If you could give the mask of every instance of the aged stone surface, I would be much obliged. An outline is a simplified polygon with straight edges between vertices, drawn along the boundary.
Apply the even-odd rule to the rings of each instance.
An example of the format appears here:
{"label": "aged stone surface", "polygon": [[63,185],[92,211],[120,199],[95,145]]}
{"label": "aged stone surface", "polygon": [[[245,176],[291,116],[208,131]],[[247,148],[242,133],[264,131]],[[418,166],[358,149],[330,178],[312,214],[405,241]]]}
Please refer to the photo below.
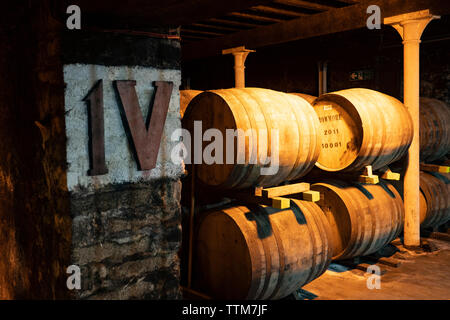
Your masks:
{"label": "aged stone surface", "polygon": [[[66,83],[65,98],[68,171],[67,171],[68,187],[70,191],[76,188],[91,188],[97,186],[143,180],[149,180],[161,177],[176,177],[181,175],[183,169],[181,165],[176,165],[171,162],[171,151],[177,142],[171,141],[171,136],[174,130],[181,127],[179,109],[179,87],[181,80],[181,72],[177,70],[165,70],[148,67],[136,67],[120,66],[108,67],[95,65],[71,64],[64,66],[64,79]],[[174,86],[160,146],[156,168],[150,171],[138,171],[137,164],[124,128],[119,109],[117,94],[113,87],[113,80],[136,80],[136,91],[138,95],[143,118],[146,119],[155,93],[154,81],[172,81]],[[108,174],[99,176],[88,176],[89,165],[88,134],[88,109],[83,99],[99,79],[103,79],[105,138],[105,157]]]}
{"label": "aged stone surface", "polygon": [[[180,271],[178,252],[181,242],[181,218],[180,209],[182,165],[171,163],[171,151],[177,142],[170,141],[172,133],[181,126],[179,111],[179,86],[181,82],[181,72],[179,68],[180,47],[178,42],[132,36],[80,32],[65,34],[64,67],[67,151],[67,184],[70,195],[70,209],[72,221],[72,263],[81,267],[81,290],[73,292],[75,299],[181,299],[179,287]],[[144,121],[151,110],[155,92],[153,81],[172,81],[174,86],[160,146],[156,168],[150,171],[139,171],[121,118],[118,97],[113,85],[114,80],[134,80]],[[89,177],[88,120],[88,109],[83,99],[99,79],[103,79],[105,157],[108,174]]]}
{"label": "aged stone surface", "polygon": [[88,299],[180,299],[179,284],[179,263],[177,254],[181,239],[181,215],[180,211],[181,181],[164,178],[156,181],[109,186],[90,192],[78,191],[72,193],[71,209],[73,221],[72,252],[72,262],[81,267],[82,279],[82,289],[76,293],[77,298]]}
{"label": "aged stone surface", "polygon": [[47,0],[32,2],[19,0],[5,3],[7,14],[0,21],[0,40],[2,48],[0,55],[0,132],[1,139],[0,148],[0,299],[59,299],[68,297],[65,271],[70,260],[71,226],[69,211],[69,198],[65,173],[66,166],[64,108],[64,93],[62,64],[60,58],[60,36],[59,24],[51,16]]}
{"label": "aged stone surface", "polygon": [[[145,36],[127,35],[110,32],[92,32],[80,30],[82,31],[66,31],[63,43],[63,47],[64,63],[69,64],[78,63],[111,66],[137,66],[179,70],[181,66],[181,49],[180,42],[176,40],[161,39]],[[156,33],[165,34],[169,34],[169,28],[160,28],[150,31]]]}

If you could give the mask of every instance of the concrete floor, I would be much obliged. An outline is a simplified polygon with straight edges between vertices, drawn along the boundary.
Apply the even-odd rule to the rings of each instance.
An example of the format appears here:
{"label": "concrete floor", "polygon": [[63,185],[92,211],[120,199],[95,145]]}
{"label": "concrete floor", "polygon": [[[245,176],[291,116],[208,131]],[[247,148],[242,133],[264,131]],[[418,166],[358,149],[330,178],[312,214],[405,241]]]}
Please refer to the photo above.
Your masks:
{"label": "concrete floor", "polygon": [[390,247],[389,259],[394,259],[401,262],[397,267],[387,266],[379,263],[375,264],[381,268],[380,289],[368,289],[367,280],[371,275],[362,270],[335,263],[331,264],[329,269],[322,276],[305,286],[294,295],[295,299],[334,300],[395,300],[399,299],[438,300],[450,300],[450,242],[432,239],[427,239],[429,252],[415,252],[404,248],[401,244],[400,240],[396,240]]}

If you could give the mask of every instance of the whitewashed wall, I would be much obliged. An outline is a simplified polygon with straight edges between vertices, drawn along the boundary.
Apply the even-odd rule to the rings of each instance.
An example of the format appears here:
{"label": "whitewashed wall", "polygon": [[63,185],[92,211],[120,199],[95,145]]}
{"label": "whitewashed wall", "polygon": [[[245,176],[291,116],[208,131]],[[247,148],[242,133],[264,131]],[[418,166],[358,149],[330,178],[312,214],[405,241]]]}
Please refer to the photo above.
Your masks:
{"label": "whitewashed wall", "polygon": [[[116,66],[112,67],[96,65],[74,64],[64,65],[64,80],[66,84],[65,97],[67,148],[67,159],[68,165],[67,176],[68,190],[72,191],[80,188],[95,189],[105,185],[146,180],[165,177],[174,178],[179,177],[183,171],[182,166],[173,164],[170,158],[172,148],[177,142],[170,142],[170,137],[174,130],[181,127],[179,107],[179,88],[181,81],[181,70],[165,70],[146,67],[136,67]],[[130,147],[121,118],[118,103],[113,85],[113,80],[137,80],[136,89],[144,119],[146,119],[154,89],[153,81],[172,81],[174,85],[168,113],[159,151],[157,164],[156,168],[150,171],[138,171],[136,162]],[[89,162],[88,111],[86,104],[83,100],[94,85],[99,79],[103,79],[104,107],[105,135],[105,155],[108,174],[94,177],[88,176]]]}

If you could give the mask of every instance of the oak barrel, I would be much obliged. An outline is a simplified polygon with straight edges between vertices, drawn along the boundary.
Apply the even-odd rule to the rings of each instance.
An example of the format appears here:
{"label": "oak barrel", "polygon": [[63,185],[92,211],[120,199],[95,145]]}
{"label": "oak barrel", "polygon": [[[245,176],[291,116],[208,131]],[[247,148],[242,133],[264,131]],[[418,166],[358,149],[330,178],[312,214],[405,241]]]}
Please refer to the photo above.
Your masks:
{"label": "oak barrel", "polygon": [[367,255],[376,252],[396,238],[401,232],[403,227],[404,209],[402,200],[396,189],[390,184],[382,182],[375,185],[369,185],[332,180],[314,184],[311,189],[321,192],[321,199],[317,203],[321,208],[329,221],[332,233],[331,245],[333,249],[333,259],[338,260]]}
{"label": "oak barrel", "polygon": [[450,195],[449,191],[450,183],[447,177],[438,173],[430,173],[421,172],[420,177],[420,189],[426,202],[426,210],[424,215],[421,211],[421,227],[425,228],[428,227],[437,227],[445,223],[450,220]]}
{"label": "oak barrel", "polygon": [[422,161],[432,161],[440,159],[450,151],[450,108],[443,102],[436,99],[422,97],[420,101],[420,156]]}
{"label": "oak barrel", "polygon": [[[420,223],[421,228],[426,228],[430,227],[435,228],[445,223],[450,220],[450,177],[445,174],[420,172],[420,192],[419,196],[420,212]],[[403,185],[404,181],[396,181],[392,183],[398,191],[403,196]]]}
{"label": "oak barrel", "polygon": [[322,95],[314,102],[313,106],[319,118],[321,126],[320,130],[322,151],[316,165],[321,169],[327,171],[358,171],[371,164],[374,169],[378,169],[400,159],[407,151],[411,143],[413,135],[413,126],[411,116],[403,104],[395,98],[373,90],[359,88],[339,91]]}
{"label": "oak barrel", "polygon": [[329,247],[330,227],[321,209],[314,203],[291,199],[291,209],[282,210],[261,206],[235,206],[206,214],[199,222],[195,250],[194,282],[200,291],[216,299],[280,299],[292,293],[305,284],[320,276],[327,269],[331,259],[331,248]]}
{"label": "oak barrel", "polygon": [[183,118],[185,111],[191,100],[197,96],[199,94],[203,92],[199,90],[180,90],[180,113],[182,118]]}
{"label": "oak barrel", "polygon": [[[297,179],[308,173],[318,159],[320,151],[320,142],[317,132],[319,125],[318,118],[311,105],[305,100],[297,96],[266,89],[252,88],[207,91],[200,94],[191,101],[183,119],[183,127],[188,129],[194,137],[193,121],[201,121],[203,132],[211,128],[218,129],[226,141],[226,129],[239,130],[243,133],[248,133],[245,139],[241,139],[243,148],[238,146],[238,139],[232,135],[231,145],[229,154],[224,140],[223,147],[223,164],[217,163],[206,164],[204,160],[197,168],[197,175],[200,181],[208,185],[226,189],[236,189],[254,186],[273,186],[285,181]],[[271,165],[277,168],[270,174],[262,173],[261,168],[267,168]],[[212,142],[203,142],[202,150],[206,151],[205,147]],[[273,161],[279,159],[278,165]],[[229,157],[232,161],[225,161]]]}
{"label": "oak barrel", "polygon": [[306,100],[311,104],[313,104],[313,103],[317,98],[318,97],[302,93],[289,93],[297,96],[298,96]]}

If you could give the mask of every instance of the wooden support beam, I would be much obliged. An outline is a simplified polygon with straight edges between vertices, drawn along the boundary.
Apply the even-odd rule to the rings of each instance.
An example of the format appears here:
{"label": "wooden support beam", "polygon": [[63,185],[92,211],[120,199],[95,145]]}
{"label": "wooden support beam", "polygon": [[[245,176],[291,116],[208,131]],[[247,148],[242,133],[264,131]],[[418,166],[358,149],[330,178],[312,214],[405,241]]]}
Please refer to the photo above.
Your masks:
{"label": "wooden support beam", "polygon": [[168,0],[164,1],[156,0],[130,0],[126,1],[118,0],[65,0],[61,1],[54,1],[55,5],[55,10],[61,17],[66,18],[66,10],[69,5],[79,5],[83,14],[83,26],[94,26],[99,24],[106,25],[121,26],[125,25],[152,26],[185,25],[215,17],[219,17],[231,12],[245,10],[254,6],[268,4],[274,0],[232,0],[222,1],[200,0]]}
{"label": "wooden support beam", "polygon": [[401,176],[399,173],[393,172],[387,166],[378,170],[381,174],[380,178],[387,180],[399,181],[401,177]]}
{"label": "wooden support beam", "polygon": [[434,232],[423,232],[423,235],[426,237],[439,240],[450,242],[450,236],[448,233]]}
{"label": "wooden support beam", "polygon": [[274,197],[276,198],[272,198],[272,204],[271,206],[276,209],[286,209],[290,208],[290,199],[281,197]]}
{"label": "wooden support beam", "polygon": [[310,190],[310,184],[308,183],[295,183],[297,184],[292,184],[288,185],[275,187],[264,189],[262,191],[262,196],[265,198],[272,198],[280,196],[285,196],[294,194],[298,194]]}
{"label": "wooden support beam", "polygon": [[249,30],[245,30],[222,37],[184,46],[182,51],[184,60],[196,59],[216,55],[220,55],[221,51],[226,48],[235,47],[244,45],[255,49],[261,47],[340,32],[361,28],[365,28],[368,15],[366,11],[369,5],[376,5],[380,6],[383,17],[391,16],[413,11],[428,9],[434,13],[443,15],[450,14],[450,6],[448,6],[448,0],[435,0],[431,1],[425,0],[367,0],[357,4],[341,8],[332,9],[327,11],[266,26],[259,27]]}
{"label": "wooden support beam", "polygon": [[211,31],[197,30],[186,28],[182,28],[181,31],[182,35],[183,33],[194,34],[202,34],[212,36],[221,36],[225,33],[220,33]]}
{"label": "wooden support beam", "polygon": [[256,22],[245,22],[230,20],[225,17],[221,17],[223,18],[212,18],[207,20],[207,21],[215,23],[226,24],[226,25],[235,26],[241,29],[249,29],[258,27],[260,24]]}
{"label": "wooden support beam", "polygon": [[[224,26],[213,24],[209,24],[206,22],[202,23],[196,23],[189,25],[191,26],[209,29],[213,29],[220,30],[236,32],[236,31],[241,30],[237,27],[234,27]],[[184,26],[183,28],[185,28]]]}
{"label": "wooden support beam", "polygon": [[181,38],[182,40],[189,39],[194,40],[196,39],[201,40],[208,39],[208,37],[206,36],[191,35],[185,34],[181,34]]}
{"label": "wooden support beam", "polygon": [[430,164],[425,164],[421,163],[420,166],[420,170],[430,172],[446,173],[450,173],[450,166],[446,166]]}
{"label": "wooden support beam", "polygon": [[378,176],[373,174],[372,166],[370,165],[368,166],[366,166],[363,172],[363,174],[359,175],[358,180],[359,182],[369,184],[378,184],[379,182],[379,178]]}
{"label": "wooden support beam", "polygon": [[273,23],[278,22],[284,21],[285,20],[281,19],[270,17],[259,15],[255,13],[255,14],[244,13],[240,12],[233,12],[226,15],[231,16],[258,21]]}
{"label": "wooden support beam", "polygon": [[297,17],[308,16],[308,14],[282,9],[266,6],[256,6],[249,9],[252,11],[261,12],[265,13],[282,15],[287,16]]}
{"label": "wooden support beam", "polygon": [[305,201],[314,202],[318,202],[320,199],[320,192],[316,191],[309,190],[309,191],[302,192],[302,199]]}
{"label": "wooden support beam", "polygon": [[336,8],[330,5],[323,4],[306,1],[294,0],[275,0],[275,3],[278,3],[298,8],[300,8],[319,11],[317,12],[325,11]]}
{"label": "wooden support beam", "polygon": [[402,261],[398,259],[390,257],[378,257],[375,255],[368,255],[370,256],[365,256],[364,259],[388,266],[396,268],[400,266],[402,263]]}

